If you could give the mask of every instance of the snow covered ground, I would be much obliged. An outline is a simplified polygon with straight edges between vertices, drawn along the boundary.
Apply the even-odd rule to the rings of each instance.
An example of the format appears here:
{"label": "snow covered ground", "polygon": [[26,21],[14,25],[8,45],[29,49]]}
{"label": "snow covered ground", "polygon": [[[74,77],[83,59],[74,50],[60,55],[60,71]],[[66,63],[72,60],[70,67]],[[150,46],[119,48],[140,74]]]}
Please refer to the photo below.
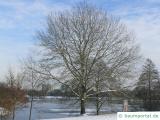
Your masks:
{"label": "snow covered ground", "polygon": [[61,118],[53,119],[55,118],[51,119],[40,119],[43,120],[117,120],[117,114],[106,114],[106,115],[92,116],[83,116],[75,117]]}
{"label": "snow covered ground", "polygon": [[[92,100],[87,102],[86,107],[86,112],[88,116],[80,116],[80,109],[79,104],[75,98],[71,99],[69,99],[58,97],[54,97],[50,96],[44,99],[34,99],[32,114],[31,120],[116,120],[116,112],[118,112],[122,111],[123,107],[123,101],[114,101],[110,104],[104,104],[104,105],[101,109],[101,114],[105,114],[107,115],[93,116],[91,115],[95,115],[96,111],[95,110],[95,104]],[[16,110],[15,119],[16,120],[28,120],[29,114],[30,103],[27,104],[21,108],[21,107]],[[129,110],[134,112],[133,108],[135,111],[140,110],[134,105],[135,106],[129,106]]]}

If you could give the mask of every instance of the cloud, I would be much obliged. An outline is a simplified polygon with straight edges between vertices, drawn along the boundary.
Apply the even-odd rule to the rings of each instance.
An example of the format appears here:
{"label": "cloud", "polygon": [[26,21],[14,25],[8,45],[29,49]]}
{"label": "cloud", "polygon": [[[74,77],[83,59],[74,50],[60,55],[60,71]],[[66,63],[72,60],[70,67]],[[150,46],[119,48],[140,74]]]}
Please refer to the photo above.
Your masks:
{"label": "cloud", "polygon": [[[15,27],[20,23],[27,21],[27,20],[31,21],[33,21],[29,23],[34,23],[31,25],[35,25],[36,22],[32,22],[34,21],[45,19],[43,18],[48,15],[51,11],[61,11],[67,9],[71,8],[70,7],[69,5],[66,5],[62,3],[54,3],[50,4],[41,0],[28,1],[20,0],[22,1],[18,0],[17,1],[15,0],[11,1],[7,0],[3,0],[0,2],[0,6],[2,6],[1,10],[2,9],[6,8],[5,9],[5,13],[4,11],[0,11],[0,13],[3,15],[0,18],[0,24],[2,24],[1,28],[11,28]],[[10,10],[6,10],[8,7],[9,9]],[[10,24],[7,24],[8,23]]]}
{"label": "cloud", "polygon": [[[54,12],[59,11],[63,11],[70,8],[77,0],[64,0],[55,1],[51,0],[1,0],[0,5],[0,63],[1,71],[5,71],[9,63],[10,64],[17,64],[17,59],[26,55],[29,50],[34,42],[34,36],[37,30],[42,29],[45,22],[46,16],[52,11]],[[159,46],[160,44],[160,7],[158,6],[160,2],[159,0],[140,0],[142,1],[137,0],[131,1],[133,0],[124,1],[126,0],[108,0],[110,1],[102,0],[99,1],[95,0],[89,2],[94,4],[108,8],[111,13],[116,16],[119,16],[123,22],[127,25],[129,29],[134,31],[136,35],[136,40],[141,46],[141,50],[145,57],[149,57],[160,67],[160,56],[158,56],[160,52]],[[79,2],[84,0],[78,0]]]}
{"label": "cloud", "polygon": [[45,23],[46,17],[51,11],[60,11],[65,10],[70,8],[70,6],[62,3],[54,3],[54,1],[51,5],[48,1],[40,0],[29,1],[21,0],[1,0],[0,5],[0,69],[1,67],[0,74],[1,76],[5,74],[6,71],[10,65],[16,67],[19,61],[17,61],[21,58],[26,56],[32,48],[35,42],[34,37],[36,33],[36,31],[41,29]]}
{"label": "cloud", "polygon": [[11,38],[7,37],[9,38],[7,38],[4,40],[5,39],[0,39],[0,69],[1,67],[0,74],[1,76],[4,75],[9,67],[10,66],[14,66],[14,68],[17,68],[19,62],[19,58],[20,59],[24,57],[28,54],[30,49],[32,49],[33,45],[33,43],[29,42],[23,42],[25,41],[20,42],[16,42]]}
{"label": "cloud", "polygon": [[[155,62],[159,69],[160,67],[160,55],[159,57],[160,49],[159,47],[160,43],[160,8],[156,6],[151,4],[148,7],[148,3],[144,3],[142,7],[141,6],[142,2],[141,4],[136,6],[137,7],[132,7],[130,4],[128,7],[124,8],[122,7],[117,10],[113,11],[113,14],[120,16],[121,16],[121,20],[127,25],[129,29],[134,31],[136,36],[136,40],[141,46],[141,50],[145,58],[150,58]],[[148,2],[152,2],[153,3],[158,2],[156,1],[148,0]]]}

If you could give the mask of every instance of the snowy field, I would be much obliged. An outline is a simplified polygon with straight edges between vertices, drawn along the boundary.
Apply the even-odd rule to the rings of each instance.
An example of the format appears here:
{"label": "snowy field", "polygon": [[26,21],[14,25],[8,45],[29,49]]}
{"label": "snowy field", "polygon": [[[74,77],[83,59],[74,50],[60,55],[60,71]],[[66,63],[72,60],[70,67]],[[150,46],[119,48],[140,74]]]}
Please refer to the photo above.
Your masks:
{"label": "snowy field", "polygon": [[117,118],[117,114],[106,114],[106,115],[92,116],[85,116],[73,117],[65,118],[51,119],[41,119],[44,120],[116,120]]}
{"label": "snowy field", "polygon": [[[50,97],[50,96],[43,99],[35,99],[34,101],[32,113],[32,119],[30,120],[53,120],[51,119],[58,120],[98,120],[116,120],[116,112],[121,112],[123,108],[123,101],[115,102],[111,104],[106,104],[102,107],[101,112],[101,114],[105,114],[107,115],[96,116],[92,116],[96,114],[95,107],[95,103],[92,101],[88,101],[88,103],[86,105],[86,112],[88,116],[80,116],[80,107],[75,98],[71,99],[68,99],[68,100],[61,97]],[[15,120],[28,120],[29,114],[29,108],[30,104],[28,103],[27,105],[22,108],[17,109],[16,111]],[[112,114],[113,113],[115,114]]]}

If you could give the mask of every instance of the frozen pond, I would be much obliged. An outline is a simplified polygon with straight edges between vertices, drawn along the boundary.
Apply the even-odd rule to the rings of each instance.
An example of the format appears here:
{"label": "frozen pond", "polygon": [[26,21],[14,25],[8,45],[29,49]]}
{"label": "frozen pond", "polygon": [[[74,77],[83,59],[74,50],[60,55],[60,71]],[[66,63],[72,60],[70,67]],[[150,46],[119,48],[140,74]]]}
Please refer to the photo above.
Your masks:
{"label": "frozen pond", "polygon": [[[34,100],[32,114],[32,120],[46,119],[51,118],[60,118],[69,117],[78,116],[79,114],[80,109],[78,101],[76,99],[72,99],[56,98],[46,98],[44,99],[40,99]],[[29,114],[29,105],[31,104],[27,103],[25,107],[17,109],[15,117],[15,120],[28,120]],[[113,103],[115,104],[110,104],[112,105],[105,104],[101,110],[101,111],[105,113],[109,113],[113,112],[122,111],[123,106],[122,103]],[[87,114],[95,114],[95,103],[92,101],[88,101],[86,105],[86,110]]]}

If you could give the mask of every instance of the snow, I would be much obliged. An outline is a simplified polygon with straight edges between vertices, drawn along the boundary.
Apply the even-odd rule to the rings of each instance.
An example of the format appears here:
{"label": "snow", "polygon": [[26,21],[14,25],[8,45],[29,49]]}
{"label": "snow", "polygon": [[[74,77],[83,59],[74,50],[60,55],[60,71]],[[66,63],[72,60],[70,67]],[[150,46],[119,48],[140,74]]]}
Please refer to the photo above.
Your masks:
{"label": "snow", "polygon": [[[48,109],[49,111],[56,112],[64,112],[62,111],[69,113],[77,112],[79,114],[80,113],[80,109],[74,109],[76,108],[67,109],[69,108],[65,109],[64,108],[62,109],[56,108],[58,109],[55,108],[53,109]],[[87,108],[86,111],[88,113],[96,113],[96,109],[90,108],[91,109]],[[101,112],[106,112],[106,110],[105,109],[101,109]]]}
{"label": "snow", "polygon": [[5,109],[6,108],[1,107],[0,108],[0,116],[4,116],[8,114],[10,112]]}
{"label": "snow", "polygon": [[[31,120],[53,120],[51,119],[58,120],[64,120],[61,118],[71,118],[74,120],[74,117],[78,118],[81,120],[80,117],[80,110],[79,103],[76,103],[77,100],[75,98],[71,99],[62,98],[54,97],[47,96],[47,98],[41,99],[34,99],[32,114],[32,116]],[[109,115],[123,110],[123,105],[119,103],[113,103],[110,105],[106,103],[101,109],[101,114],[107,114],[106,116],[102,115],[97,117],[99,118],[104,116],[105,120],[117,120],[115,119],[109,119],[108,115],[111,116],[113,115]],[[29,114],[30,103],[28,103],[24,106],[16,109],[15,120],[28,120]],[[95,103],[92,101],[87,101],[86,108],[86,112],[88,116],[85,116],[82,117],[87,120],[88,120],[88,117],[90,118],[91,116],[96,114],[95,107]],[[96,119],[97,119],[96,115],[95,118]]]}
{"label": "snow", "polygon": [[61,96],[45,96],[46,99],[56,98],[59,99],[64,97]]}
{"label": "snow", "polygon": [[[59,96],[45,96],[45,99],[65,99],[67,97]],[[69,99],[80,99],[77,97],[69,97]]]}
{"label": "snow", "polygon": [[83,115],[85,116],[74,117],[62,118],[53,119],[55,118],[51,119],[40,119],[43,120],[116,120],[117,116],[117,114],[108,114],[104,115],[92,116]]}

